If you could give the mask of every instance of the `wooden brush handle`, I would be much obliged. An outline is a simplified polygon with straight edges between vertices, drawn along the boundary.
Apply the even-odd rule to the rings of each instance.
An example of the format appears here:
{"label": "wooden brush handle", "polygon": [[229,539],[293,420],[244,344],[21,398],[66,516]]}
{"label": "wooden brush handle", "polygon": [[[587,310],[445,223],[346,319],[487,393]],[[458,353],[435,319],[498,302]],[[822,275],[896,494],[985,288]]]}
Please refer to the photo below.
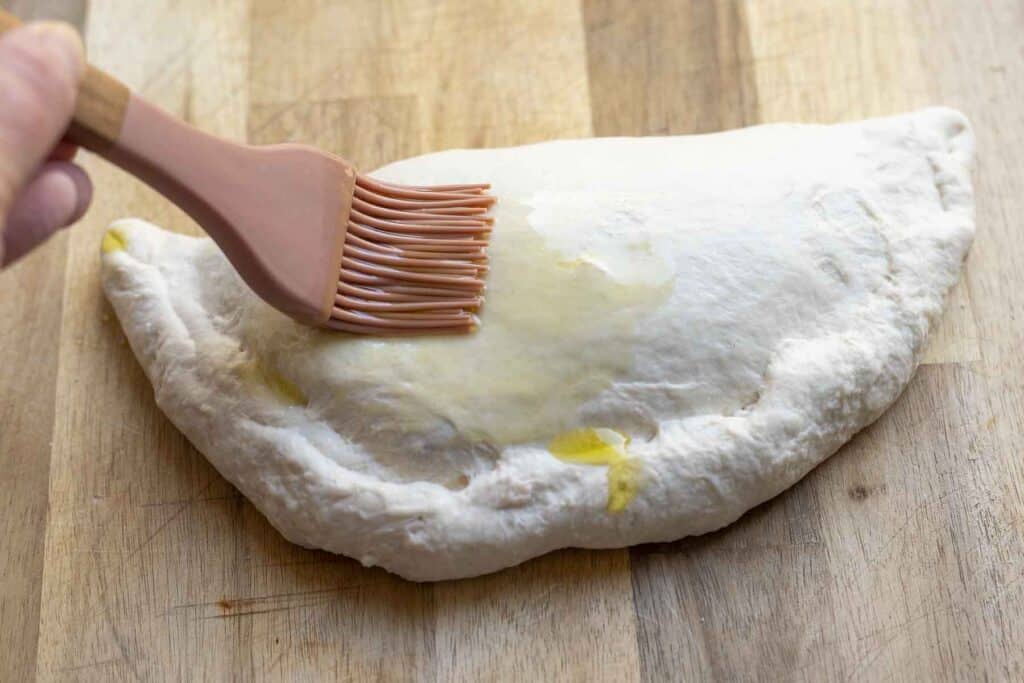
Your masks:
{"label": "wooden brush handle", "polygon": [[[66,140],[96,152],[104,152],[116,143],[121,132],[130,95],[129,89],[119,81],[104,72],[89,65],[82,79],[72,122],[65,135]],[[20,21],[10,13],[0,9],[0,35],[20,25]]]}

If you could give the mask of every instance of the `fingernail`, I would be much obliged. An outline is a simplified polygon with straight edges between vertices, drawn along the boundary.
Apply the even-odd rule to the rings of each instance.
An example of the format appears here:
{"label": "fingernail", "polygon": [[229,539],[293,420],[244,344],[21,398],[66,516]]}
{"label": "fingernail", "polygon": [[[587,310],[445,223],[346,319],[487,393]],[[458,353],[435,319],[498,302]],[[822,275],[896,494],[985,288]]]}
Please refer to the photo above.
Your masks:
{"label": "fingernail", "polygon": [[34,38],[42,42],[60,54],[70,72],[78,80],[85,71],[85,56],[83,43],[77,31],[67,23],[52,21],[41,21],[25,25],[24,30],[31,33]]}

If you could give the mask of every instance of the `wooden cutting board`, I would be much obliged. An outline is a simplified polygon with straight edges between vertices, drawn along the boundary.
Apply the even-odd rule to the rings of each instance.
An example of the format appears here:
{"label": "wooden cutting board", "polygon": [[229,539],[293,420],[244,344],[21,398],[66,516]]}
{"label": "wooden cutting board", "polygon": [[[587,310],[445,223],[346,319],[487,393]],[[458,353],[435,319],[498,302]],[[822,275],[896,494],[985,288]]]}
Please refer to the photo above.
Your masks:
{"label": "wooden cutting board", "polygon": [[[85,21],[91,58],[152,100],[212,133],[259,142],[302,140],[342,153],[367,168],[409,155],[450,147],[511,145],[562,137],[696,133],[779,120],[832,121],[893,113],[934,103],[961,107],[974,122],[979,144],[977,241],[920,371],[893,409],[795,487],[719,533],[674,543],[614,551],[561,551],[494,576],[419,586],[325,553],[307,551],[285,542],[162,416],[98,286],[98,244],[108,222],[130,214],[194,234],[196,227],[149,189],[93,158],[84,159],[97,185],[96,202],[84,222],[0,277],[0,638],[0,679],[124,679],[547,680],[1008,679],[1024,677],[1024,353],[1024,113],[1023,4],[1017,0],[720,0],[337,0],[105,0],[93,4]],[[83,15],[81,0],[18,1],[18,7]]]}

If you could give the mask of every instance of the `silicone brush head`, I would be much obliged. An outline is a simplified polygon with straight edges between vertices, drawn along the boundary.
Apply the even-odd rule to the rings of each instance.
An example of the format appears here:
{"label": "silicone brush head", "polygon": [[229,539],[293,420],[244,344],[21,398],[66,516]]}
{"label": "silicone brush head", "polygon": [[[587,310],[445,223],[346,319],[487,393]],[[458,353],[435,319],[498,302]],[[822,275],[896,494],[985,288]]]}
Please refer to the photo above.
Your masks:
{"label": "silicone brush head", "polygon": [[495,200],[480,184],[431,187],[406,187],[375,181],[359,175],[348,161],[308,146],[291,144],[264,146],[239,145],[202,134],[131,95],[117,142],[104,152],[107,158],[140,177],[184,209],[211,235],[250,288],[266,302],[302,323],[358,334],[425,334],[469,332],[474,328],[483,290],[488,238],[493,222],[487,211]]}
{"label": "silicone brush head", "polygon": [[487,269],[487,247],[494,220],[487,212],[495,200],[486,183],[424,187],[395,185],[357,175],[342,246],[337,291],[329,317],[322,325],[349,333],[382,335],[466,333],[476,328],[476,313],[483,303],[484,279]]}

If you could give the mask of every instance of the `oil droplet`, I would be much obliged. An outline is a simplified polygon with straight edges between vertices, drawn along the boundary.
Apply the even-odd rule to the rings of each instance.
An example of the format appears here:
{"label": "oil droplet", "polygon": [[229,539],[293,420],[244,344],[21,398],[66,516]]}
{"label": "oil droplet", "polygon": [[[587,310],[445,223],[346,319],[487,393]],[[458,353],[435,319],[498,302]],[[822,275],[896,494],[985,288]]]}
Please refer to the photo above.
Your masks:
{"label": "oil droplet", "polygon": [[608,500],[607,507],[608,511],[614,513],[621,512],[629,505],[639,492],[640,468],[637,460],[624,457],[611,465],[608,472]]}
{"label": "oil droplet", "polygon": [[548,450],[557,457],[565,461],[581,464],[598,465],[610,465],[623,457],[623,450],[628,441],[624,436],[613,430],[602,428],[593,429],[589,428],[567,432],[556,437],[548,444]]}
{"label": "oil droplet", "polygon": [[549,443],[548,450],[559,459],[576,464],[608,466],[608,495],[607,510],[613,513],[620,512],[625,509],[638,493],[640,468],[636,460],[628,457],[626,450],[629,440],[626,436],[608,428],[589,428],[567,432],[556,437]]}
{"label": "oil droplet", "polygon": [[107,230],[102,240],[101,249],[102,253],[111,253],[117,251],[126,249],[127,245],[127,241],[122,232],[115,228]]}

